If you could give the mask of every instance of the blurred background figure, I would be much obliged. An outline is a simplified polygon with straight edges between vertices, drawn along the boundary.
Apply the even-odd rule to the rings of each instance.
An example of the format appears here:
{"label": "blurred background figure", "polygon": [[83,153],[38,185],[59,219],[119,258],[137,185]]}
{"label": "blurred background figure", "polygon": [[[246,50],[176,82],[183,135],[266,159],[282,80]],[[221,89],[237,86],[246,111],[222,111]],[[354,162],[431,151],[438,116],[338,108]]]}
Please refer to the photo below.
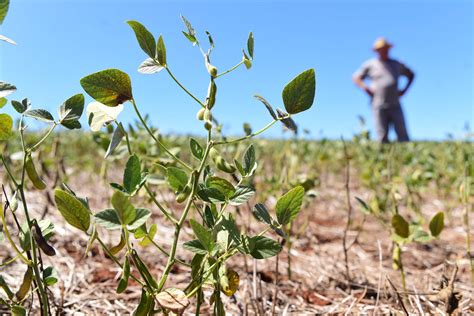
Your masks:
{"label": "blurred background figure", "polygon": [[[402,142],[409,141],[409,137],[407,131],[404,117],[400,102],[400,97],[404,95],[412,83],[414,78],[414,72],[402,63],[394,59],[390,58],[390,49],[394,46],[384,38],[379,38],[374,42],[373,49],[378,58],[371,59],[363,63],[361,67],[353,75],[353,79],[354,83],[368,94],[371,99],[371,101],[378,141],[382,143],[388,143],[389,127],[394,126],[398,141]],[[404,88],[399,90],[398,83],[400,76],[406,76],[408,80]],[[370,79],[370,85],[366,85],[365,80]]]}

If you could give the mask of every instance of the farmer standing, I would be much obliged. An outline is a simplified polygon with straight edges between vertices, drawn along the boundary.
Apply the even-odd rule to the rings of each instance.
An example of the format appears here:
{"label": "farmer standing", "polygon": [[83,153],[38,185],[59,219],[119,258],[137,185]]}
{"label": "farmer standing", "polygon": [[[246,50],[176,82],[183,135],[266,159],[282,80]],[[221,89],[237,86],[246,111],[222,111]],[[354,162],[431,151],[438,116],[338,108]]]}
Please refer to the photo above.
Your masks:
{"label": "farmer standing", "polygon": [[[373,49],[378,57],[367,61],[353,74],[353,82],[370,96],[371,100],[375,123],[375,126],[379,142],[384,143],[388,143],[388,134],[390,125],[394,126],[398,141],[402,142],[409,141],[409,137],[407,132],[403,113],[399,99],[405,94],[412,83],[414,78],[414,73],[402,63],[394,59],[390,59],[389,53],[393,45],[384,38],[378,38],[373,45]],[[408,80],[404,88],[400,90],[398,87],[399,76],[406,76]],[[364,81],[367,77],[371,82],[370,86],[367,86]]]}

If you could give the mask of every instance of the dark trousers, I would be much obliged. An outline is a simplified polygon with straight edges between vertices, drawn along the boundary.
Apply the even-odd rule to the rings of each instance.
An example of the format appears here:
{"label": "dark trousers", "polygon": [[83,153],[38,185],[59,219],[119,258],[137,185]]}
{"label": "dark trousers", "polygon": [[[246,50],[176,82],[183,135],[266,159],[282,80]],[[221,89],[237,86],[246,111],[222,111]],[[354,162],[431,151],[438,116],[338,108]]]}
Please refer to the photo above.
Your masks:
{"label": "dark trousers", "polygon": [[409,137],[406,128],[405,121],[402,108],[399,105],[398,107],[386,108],[373,108],[374,117],[377,136],[378,141],[382,143],[389,143],[388,136],[390,127],[394,126],[398,141],[403,142],[409,141]]}

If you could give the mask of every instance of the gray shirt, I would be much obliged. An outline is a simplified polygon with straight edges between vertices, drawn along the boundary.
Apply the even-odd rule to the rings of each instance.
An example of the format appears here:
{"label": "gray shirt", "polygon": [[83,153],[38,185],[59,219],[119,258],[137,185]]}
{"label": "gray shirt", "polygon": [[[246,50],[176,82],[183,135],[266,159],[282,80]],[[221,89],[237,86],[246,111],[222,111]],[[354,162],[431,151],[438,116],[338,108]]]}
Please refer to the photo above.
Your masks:
{"label": "gray shirt", "polygon": [[371,101],[374,108],[391,108],[400,106],[399,97],[398,80],[400,76],[405,76],[409,77],[413,74],[411,70],[402,63],[396,60],[392,59],[385,61],[376,58],[366,61],[354,74],[354,76],[364,79],[368,78],[371,81],[370,88],[374,94]]}

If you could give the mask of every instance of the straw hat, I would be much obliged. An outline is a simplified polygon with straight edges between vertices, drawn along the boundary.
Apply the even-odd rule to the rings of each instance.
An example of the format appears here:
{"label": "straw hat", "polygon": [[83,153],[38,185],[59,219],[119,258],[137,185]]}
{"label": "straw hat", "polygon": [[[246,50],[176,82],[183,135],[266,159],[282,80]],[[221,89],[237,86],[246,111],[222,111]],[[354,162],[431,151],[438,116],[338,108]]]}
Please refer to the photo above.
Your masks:
{"label": "straw hat", "polygon": [[384,37],[377,38],[373,45],[373,50],[377,50],[386,47],[390,48],[393,47],[393,44],[387,41]]}

